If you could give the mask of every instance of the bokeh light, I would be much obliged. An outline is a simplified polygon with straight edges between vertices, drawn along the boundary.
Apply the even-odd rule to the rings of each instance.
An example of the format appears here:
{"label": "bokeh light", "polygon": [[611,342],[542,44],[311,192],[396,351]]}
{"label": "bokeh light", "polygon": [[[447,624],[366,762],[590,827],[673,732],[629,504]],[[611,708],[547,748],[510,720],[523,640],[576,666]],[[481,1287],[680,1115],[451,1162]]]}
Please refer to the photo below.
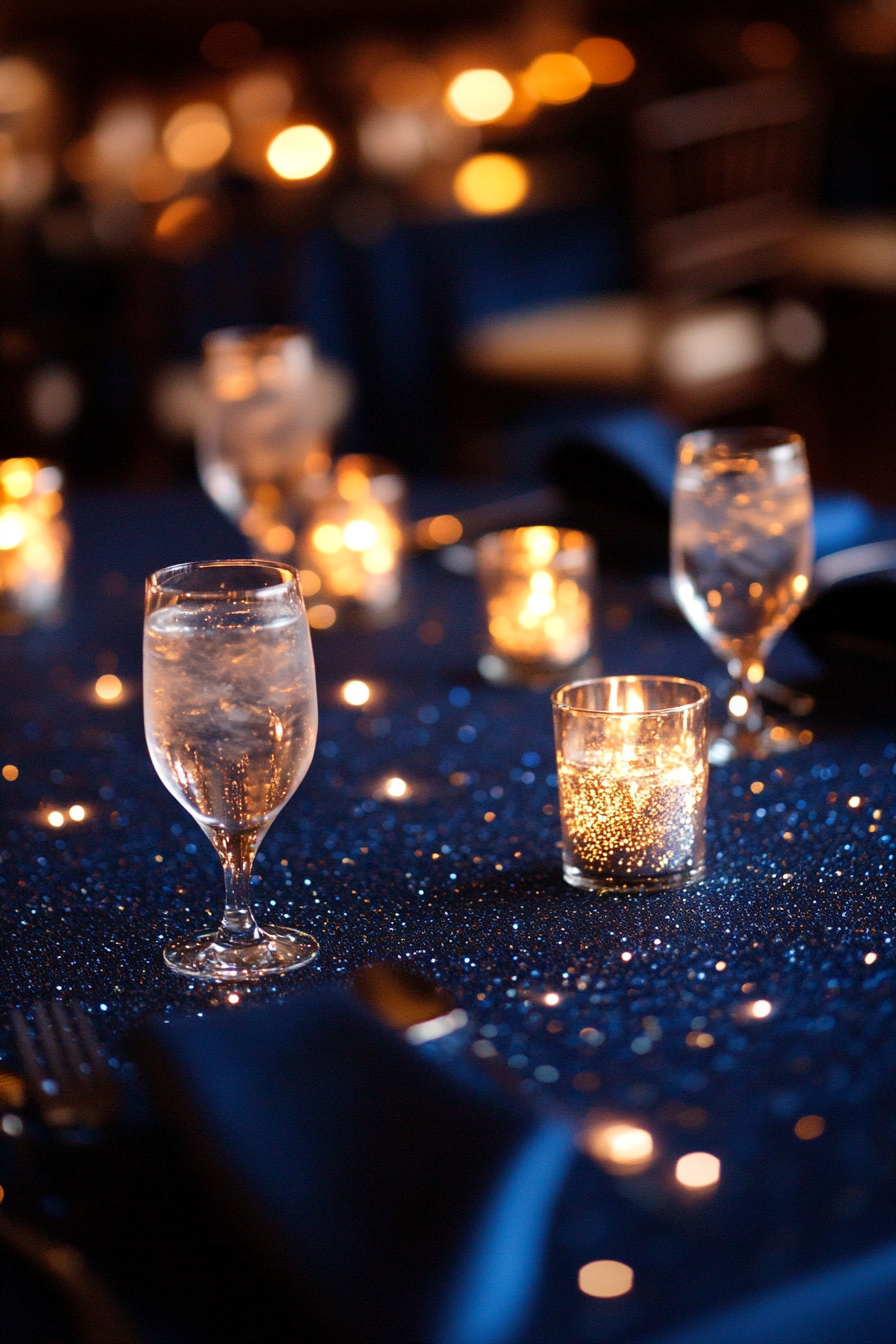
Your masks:
{"label": "bokeh light", "polygon": [[654,1141],[650,1132],[640,1127],[626,1123],[608,1123],[598,1120],[588,1126],[584,1132],[583,1141],[586,1151],[604,1166],[621,1174],[636,1174],[649,1166],[654,1154]]}
{"label": "bokeh light", "polygon": [[160,213],[154,227],[155,238],[162,244],[168,244],[188,250],[199,246],[212,236],[217,228],[218,218],[213,204],[205,196],[189,195],[175,200]]}
{"label": "bokeh light", "polygon": [[537,57],[527,69],[523,77],[524,86],[529,94],[539,102],[556,105],[570,103],[582,97],[591,87],[592,77],[588,68],[578,56],[561,52],[550,52]]}
{"label": "bokeh light", "polygon": [[584,65],[588,71],[592,84],[606,86],[619,84],[627,80],[636,68],[636,61],[630,49],[622,42],[617,39],[608,37],[590,37],[579,43],[573,53]]}
{"label": "bokeh light", "polygon": [[514,209],[526,199],[529,191],[529,175],[523,163],[514,156],[498,153],[476,155],[462,164],[455,175],[453,185],[455,197],[462,207],[472,213],[485,215],[504,213]]}
{"label": "bokeh light", "polygon": [[181,107],[167,121],[162,132],[162,142],[167,156],[173,167],[189,172],[206,171],[220,161],[230,148],[232,138],[229,122],[225,112],[218,104],[210,102],[196,102]]}
{"label": "bokeh light", "polygon": [[750,1004],[748,1008],[749,1013],[754,1019],[761,1020],[766,1018],[772,1014],[772,1004],[767,1000],[763,999],[759,999]]}
{"label": "bokeh light", "polygon": [[385,789],[386,794],[392,798],[403,798],[408,792],[408,786],[405,780],[400,777],[392,777],[386,782]]}
{"label": "bokeh light", "polygon": [[272,141],[267,150],[267,159],[276,174],[287,181],[303,180],[316,176],[330,163],[334,154],[334,145],[329,136],[318,127],[309,123],[290,127],[279,133]]}
{"label": "bokeh light", "polygon": [[450,514],[445,514],[421,520],[416,526],[415,533],[418,544],[424,548],[435,549],[442,546],[451,545],[459,541],[463,534],[463,526],[458,518]]}
{"label": "bokeh light", "polygon": [[0,772],[5,780],[11,782],[18,779],[19,773],[18,767],[13,764],[5,764]]}
{"label": "bokeh light", "polygon": [[120,698],[123,692],[123,683],[116,674],[107,673],[100,676],[95,683],[95,692],[98,699],[104,702],[112,702]]}
{"label": "bokeh light", "polygon": [[50,90],[49,81],[42,71],[31,61],[21,56],[11,56],[0,60],[0,115],[19,115],[32,111],[48,98]]}
{"label": "bokeh light", "polygon": [[445,95],[445,103],[450,113],[469,123],[482,124],[497,120],[510,108],[514,98],[514,89],[508,79],[497,70],[486,68],[466,70],[455,77],[449,85]]}
{"label": "bokeh light", "polygon": [[371,694],[370,688],[364,680],[355,679],[347,681],[342,688],[342,696],[346,703],[352,706],[362,706],[368,702]]}
{"label": "bokeh light", "polygon": [[676,1180],[688,1189],[705,1189],[718,1184],[720,1179],[721,1163],[717,1157],[707,1152],[692,1152],[678,1159],[675,1169]]}
{"label": "bokeh light", "polygon": [[57,810],[52,810],[47,816],[47,820],[49,825],[57,829],[63,827],[65,820],[63,813]]}
{"label": "bokeh light", "polygon": [[596,1260],[581,1266],[578,1272],[578,1284],[580,1291],[589,1296],[608,1299],[621,1296],[631,1291],[634,1281],[634,1273],[631,1267],[622,1262],[611,1260]]}
{"label": "bokeh light", "polygon": [[822,1116],[814,1114],[809,1114],[798,1119],[794,1126],[794,1132],[798,1138],[804,1141],[809,1141],[821,1136],[826,1127],[826,1122]]}
{"label": "bokeh light", "polygon": [[799,39],[793,31],[781,23],[772,21],[756,21],[747,25],[740,34],[739,43],[740,50],[751,64],[762,70],[780,70],[791,66],[799,55],[800,47]]}
{"label": "bokeh light", "polygon": [[322,630],[330,628],[336,622],[336,611],[332,606],[326,603],[320,603],[309,607],[307,611],[307,617],[309,625],[312,629]]}

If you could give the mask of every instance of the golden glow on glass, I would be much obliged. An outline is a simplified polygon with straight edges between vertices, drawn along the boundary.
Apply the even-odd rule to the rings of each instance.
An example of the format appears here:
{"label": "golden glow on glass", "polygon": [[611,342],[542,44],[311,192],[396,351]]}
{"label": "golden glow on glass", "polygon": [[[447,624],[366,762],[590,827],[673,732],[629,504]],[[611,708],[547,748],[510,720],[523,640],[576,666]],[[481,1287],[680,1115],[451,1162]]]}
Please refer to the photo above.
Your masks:
{"label": "golden glow on glass", "polygon": [[162,143],[169,161],[173,167],[189,172],[206,171],[220,161],[230,148],[232,137],[226,113],[218,104],[208,102],[186,104],[171,116],[162,131]]}
{"label": "golden glow on glass", "polygon": [[550,52],[537,57],[526,70],[523,79],[524,87],[531,97],[543,103],[560,105],[576,101],[591,88],[592,77],[588,67],[578,56],[560,52]]}
{"label": "golden glow on glass", "polygon": [[688,1189],[706,1189],[719,1183],[721,1166],[720,1160],[714,1155],[704,1152],[692,1152],[678,1159],[675,1169],[676,1180]]}
{"label": "golden glow on glass", "polygon": [[450,113],[467,123],[482,124],[497,120],[510,108],[514,98],[514,89],[508,79],[496,69],[482,68],[467,70],[456,76],[449,85],[445,95],[445,104]]}
{"label": "golden glow on glass", "polygon": [[385,791],[388,796],[392,798],[402,798],[408,793],[408,786],[405,780],[399,777],[392,777],[386,782]]}
{"label": "golden glow on glass", "polygon": [[574,54],[587,68],[592,83],[601,86],[620,84],[630,77],[636,66],[635,58],[627,46],[617,39],[606,37],[591,37],[580,42],[574,50]]}
{"label": "golden glow on glass", "polygon": [[470,213],[486,215],[504,213],[514,209],[523,202],[528,194],[530,185],[528,171],[520,160],[510,155],[498,153],[488,153],[475,156],[462,164],[455,174],[453,185],[454,194],[459,204]]}
{"label": "golden glow on glass", "polygon": [[330,163],[334,154],[334,143],[320,127],[308,123],[287,128],[278,134],[269,145],[266,157],[271,167],[278,176],[289,181],[303,180],[316,176]]}
{"label": "golden glow on glass", "polygon": [[78,803],[69,808],[69,815],[70,819],[76,822],[82,822],[86,817],[86,811],[84,807]]}
{"label": "golden glow on glass", "polygon": [[634,1273],[631,1267],[622,1262],[611,1260],[596,1260],[583,1265],[578,1272],[578,1284],[580,1291],[589,1296],[608,1299],[621,1296],[631,1291],[634,1281]]}
{"label": "golden glow on glass", "polygon": [[113,702],[121,697],[123,690],[123,685],[118,676],[110,673],[101,675],[95,683],[95,693],[100,700],[106,702]]}
{"label": "golden glow on glass", "polygon": [[362,706],[369,701],[371,693],[369,685],[362,680],[354,679],[345,683],[342,689],[342,696],[346,703],[353,706]]}
{"label": "golden glow on glass", "polygon": [[804,595],[808,588],[809,584],[809,580],[807,576],[802,574],[797,574],[792,581],[792,588],[795,595],[800,596]]}

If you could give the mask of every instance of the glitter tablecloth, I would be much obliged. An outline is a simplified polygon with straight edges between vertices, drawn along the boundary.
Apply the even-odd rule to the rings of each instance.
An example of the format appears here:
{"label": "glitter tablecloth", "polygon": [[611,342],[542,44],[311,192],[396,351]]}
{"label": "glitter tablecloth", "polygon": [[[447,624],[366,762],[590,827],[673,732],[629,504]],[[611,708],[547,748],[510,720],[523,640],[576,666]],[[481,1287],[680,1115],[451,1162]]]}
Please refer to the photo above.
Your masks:
{"label": "glitter tablecloth", "polygon": [[[475,677],[478,624],[471,580],[445,572],[429,556],[411,566],[402,622],[380,631],[335,630],[314,636],[322,712],[318,746],[311,772],[266,839],[253,880],[258,912],[312,930],[323,949],[318,964],[276,985],[240,993],[269,1000],[346,976],[367,961],[404,959],[444,984],[467,1011],[479,1054],[501,1054],[528,1092],[583,1114],[599,1109],[650,1127],[660,1154],[650,1172],[622,1183],[633,1204],[664,1220],[681,1263],[681,1302],[669,1304],[668,1319],[872,1245],[895,1229],[896,1150],[893,907],[896,846],[896,730],[868,715],[848,725],[818,720],[813,745],[794,756],[712,770],[707,879],[701,886],[647,898],[589,897],[562,884],[550,710],[547,694],[487,687]],[[206,925],[220,911],[221,871],[208,844],[154,775],[142,736],[139,671],[143,576],[161,563],[240,552],[241,540],[196,492],[155,497],[83,496],[70,505],[75,544],[68,618],[59,629],[0,641],[3,764],[18,767],[18,779],[0,779],[0,990],[4,1010],[42,998],[80,998],[112,1050],[141,1015],[230,1010],[218,991],[178,980],[161,963],[160,948],[171,935]],[[615,1338],[636,1326],[638,1307],[589,1300],[576,1289],[576,1267],[598,1254],[605,1235],[585,1181],[565,1193],[532,1340]],[[604,583],[602,653],[606,671],[708,676],[712,658],[683,622],[630,583]],[[710,1197],[685,1199],[672,1174],[676,1157],[696,1149],[721,1157],[722,1183]],[[125,695],[102,705],[91,688],[116,654]],[[810,663],[786,636],[772,671],[799,677]],[[339,688],[351,676],[369,681],[372,698],[361,710],[345,706]],[[47,814],[83,805],[87,819],[52,828]],[[807,1114],[824,1118],[823,1134],[798,1138],[794,1124]],[[403,800],[385,797],[382,784],[393,775],[408,782]],[[765,1019],[747,1011],[758,998],[772,1005]],[[13,1057],[5,1037],[0,1065]]]}

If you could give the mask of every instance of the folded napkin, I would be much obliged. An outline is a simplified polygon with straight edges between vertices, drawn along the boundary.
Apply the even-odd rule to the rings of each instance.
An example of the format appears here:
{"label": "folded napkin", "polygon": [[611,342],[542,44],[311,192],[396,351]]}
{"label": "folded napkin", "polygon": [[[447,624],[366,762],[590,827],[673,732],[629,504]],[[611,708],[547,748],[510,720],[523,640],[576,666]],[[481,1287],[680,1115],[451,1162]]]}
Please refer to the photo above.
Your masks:
{"label": "folded napkin", "polygon": [[891,1344],[896,1333],[896,1242],[848,1263],[803,1279],[787,1287],[749,1300],[736,1310],[655,1340],[650,1344]]}
{"label": "folded napkin", "polygon": [[[198,1157],[205,1184],[231,1210],[229,1226],[262,1248],[298,1328],[306,1301],[322,1326],[301,1336],[371,1344],[498,1344],[516,1337],[539,1279],[539,1264],[553,1203],[574,1154],[571,1132],[559,1122],[542,1120],[484,1087],[461,1083],[384,1028],[347,994],[321,990],[274,1007],[249,1007],[152,1025],[145,1030],[137,1048],[157,1102]],[[252,1291],[230,1279],[224,1291]]]}

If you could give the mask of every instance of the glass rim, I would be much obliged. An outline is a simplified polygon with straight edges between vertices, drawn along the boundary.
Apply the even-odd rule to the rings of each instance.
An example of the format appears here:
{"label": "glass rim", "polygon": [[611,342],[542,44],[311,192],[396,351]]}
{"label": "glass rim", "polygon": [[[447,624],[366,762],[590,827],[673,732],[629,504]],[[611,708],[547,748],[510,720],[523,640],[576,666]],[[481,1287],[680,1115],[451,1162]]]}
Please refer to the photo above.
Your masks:
{"label": "glass rim", "polygon": [[[196,600],[220,600],[237,598],[264,600],[284,594],[294,585],[301,596],[301,583],[297,568],[285,562],[252,558],[240,558],[224,560],[184,562],[164,567],[152,573],[146,580],[147,591]],[[197,591],[171,586],[173,576],[192,570],[212,570],[217,568],[234,568],[257,571],[261,570],[276,571],[286,575],[279,582],[257,588],[233,588],[216,591]]]}
{"label": "glass rim", "polygon": [[[678,714],[709,703],[711,692],[706,686],[689,678],[661,675],[647,675],[629,674],[622,676],[609,676],[583,679],[563,685],[551,693],[551,701],[554,709],[567,711],[571,713],[607,718],[636,717],[644,718]],[[577,688],[614,682],[670,683],[692,688],[699,693],[683,704],[652,709],[629,710],[625,709],[613,710],[597,709],[569,704],[563,697]]]}
{"label": "glass rim", "polygon": [[[801,448],[805,452],[805,439],[799,432],[778,426],[758,425],[754,426],[733,426],[689,431],[679,437],[676,447],[678,455],[685,444],[690,444],[702,451],[730,447],[726,440],[731,440],[730,448],[733,456],[749,454],[758,456],[772,452],[783,447]],[[768,441],[754,443],[749,446],[737,447],[737,441],[754,435],[757,440],[764,438]]]}

